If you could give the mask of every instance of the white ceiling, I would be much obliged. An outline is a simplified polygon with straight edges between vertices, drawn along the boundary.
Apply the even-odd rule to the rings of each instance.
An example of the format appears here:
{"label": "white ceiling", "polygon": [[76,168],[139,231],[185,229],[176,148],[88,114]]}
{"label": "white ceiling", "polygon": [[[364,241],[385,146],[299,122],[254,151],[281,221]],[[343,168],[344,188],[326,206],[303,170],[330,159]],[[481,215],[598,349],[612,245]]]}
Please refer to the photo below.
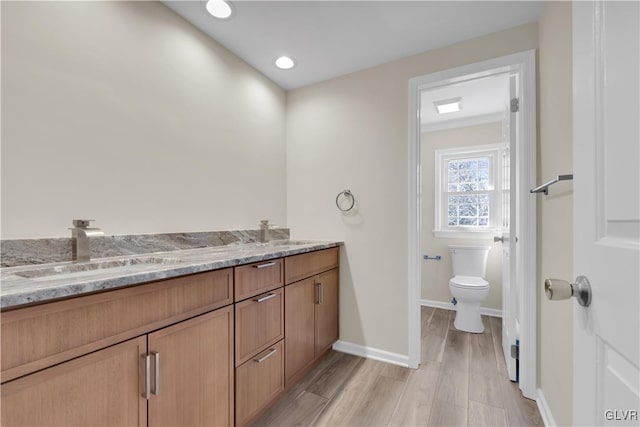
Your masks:
{"label": "white ceiling", "polygon": [[[542,9],[542,2],[516,1],[255,1],[230,1],[234,12],[230,19],[220,20],[212,17],[205,11],[205,1],[163,1],[167,6],[285,89],[293,89],[447,45],[538,20]],[[290,70],[278,70],[272,62],[280,55],[288,55],[295,59],[297,66]]]}
{"label": "white ceiling", "polygon": [[[449,85],[421,92],[421,123],[423,132],[448,128],[458,126],[500,121],[508,106],[509,82],[508,73],[496,75]],[[452,99],[453,98],[462,97],[462,111],[443,114],[438,114],[434,105],[435,101]]]}

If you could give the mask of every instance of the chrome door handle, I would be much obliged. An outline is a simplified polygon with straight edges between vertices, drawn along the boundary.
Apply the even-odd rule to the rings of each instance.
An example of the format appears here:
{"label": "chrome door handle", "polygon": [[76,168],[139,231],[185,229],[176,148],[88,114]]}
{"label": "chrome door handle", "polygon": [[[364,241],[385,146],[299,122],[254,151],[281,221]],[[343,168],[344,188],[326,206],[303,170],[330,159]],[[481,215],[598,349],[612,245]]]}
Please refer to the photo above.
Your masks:
{"label": "chrome door handle", "polygon": [[145,354],[141,356],[144,360],[144,392],[140,395],[147,400],[151,399],[150,398],[150,388],[151,390],[150,381],[150,354]]}
{"label": "chrome door handle", "polygon": [[154,380],[153,387],[151,388],[151,392],[154,396],[159,394],[159,352],[152,351],[149,355],[153,356],[154,362]]}
{"label": "chrome door handle", "polygon": [[255,362],[260,363],[261,363],[265,360],[270,357],[277,352],[277,349],[275,348],[271,348],[267,354],[259,358],[253,359]]}
{"label": "chrome door handle", "polygon": [[494,242],[500,242],[504,243],[504,237],[502,236],[494,236],[493,239]]}
{"label": "chrome door handle", "polygon": [[254,265],[253,268],[260,269],[268,267],[275,266],[276,264],[276,262],[270,262],[266,263],[257,265]]}
{"label": "chrome door handle", "polygon": [[270,299],[275,297],[276,295],[275,293],[271,293],[267,295],[259,298],[255,298],[254,301],[259,303]]}
{"label": "chrome door handle", "polygon": [[316,290],[316,299],[315,303],[318,304],[322,304],[323,302],[323,284],[320,282],[316,283],[315,282]]}
{"label": "chrome door handle", "polygon": [[572,296],[576,298],[581,306],[587,307],[590,305],[592,297],[591,286],[586,276],[578,276],[574,284],[558,279],[545,279],[545,294],[549,300],[565,300],[571,298]]}

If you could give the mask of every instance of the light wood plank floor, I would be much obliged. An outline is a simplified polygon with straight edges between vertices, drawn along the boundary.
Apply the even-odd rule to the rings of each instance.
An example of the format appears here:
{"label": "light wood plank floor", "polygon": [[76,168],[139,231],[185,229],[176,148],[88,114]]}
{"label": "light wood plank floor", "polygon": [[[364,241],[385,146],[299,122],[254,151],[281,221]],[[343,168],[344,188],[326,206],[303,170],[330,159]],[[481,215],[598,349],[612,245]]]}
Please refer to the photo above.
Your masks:
{"label": "light wood plank floor", "polygon": [[422,363],[419,369],[413,370],[337,352],[331,352],[293,388],[282,397],[273,407],[253,424],[257,426],[544,426],[535,402],[522,397],[517,385],[507,379],[505,362],[501,352],[501,319],[482,316],[486,331],[482,334],[470,334],[456,330],[453,326],[455,311],[422,307]]}

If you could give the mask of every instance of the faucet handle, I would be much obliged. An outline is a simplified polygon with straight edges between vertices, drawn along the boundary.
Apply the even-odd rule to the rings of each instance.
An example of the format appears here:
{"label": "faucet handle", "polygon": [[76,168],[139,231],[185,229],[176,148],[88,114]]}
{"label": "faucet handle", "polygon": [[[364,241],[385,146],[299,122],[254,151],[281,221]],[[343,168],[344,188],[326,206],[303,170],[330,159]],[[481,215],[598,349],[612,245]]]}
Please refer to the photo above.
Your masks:
{"label": "faucet handle", "polygon": [[90,222],[93,221],[95,221],[95,219],[73,219],[72,222],[75,227],[82,228],[86,228],[90,226]]}

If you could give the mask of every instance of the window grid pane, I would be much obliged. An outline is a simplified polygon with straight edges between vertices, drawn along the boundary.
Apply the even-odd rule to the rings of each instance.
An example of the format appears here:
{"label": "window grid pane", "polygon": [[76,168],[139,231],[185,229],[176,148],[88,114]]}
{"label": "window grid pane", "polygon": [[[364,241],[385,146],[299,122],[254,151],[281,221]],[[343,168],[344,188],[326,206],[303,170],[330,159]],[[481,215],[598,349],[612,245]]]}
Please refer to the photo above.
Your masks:
{"label": "window grid pane", "polygon": [[490,222],[490,193],[489,189],[490,165],[490,157],[477,157],[479,158],[455,159],[447,161],[447,211],[448,217],[447,224],[451,227],[488,227]]}

